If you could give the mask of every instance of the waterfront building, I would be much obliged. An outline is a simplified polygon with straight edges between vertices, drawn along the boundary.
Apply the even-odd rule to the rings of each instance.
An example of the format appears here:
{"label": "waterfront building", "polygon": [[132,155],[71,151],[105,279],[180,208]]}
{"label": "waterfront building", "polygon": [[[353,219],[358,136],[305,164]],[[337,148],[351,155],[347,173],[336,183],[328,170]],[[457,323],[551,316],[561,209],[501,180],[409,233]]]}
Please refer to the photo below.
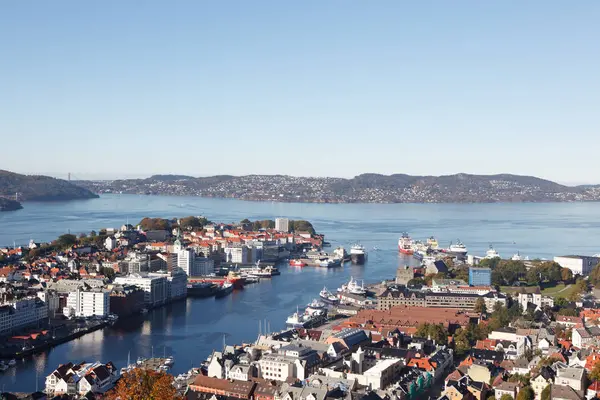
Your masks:
{"label": "waterfront building", "polygon": [[89,393],[98,394],[102,394],[113,388],[119,377],[119,373],[115,366],[111,362],[104,364],[99,362],[89,363],[83,362],[75,365],[71,363],[62,364],[49,375],[45,379],[45,391],[47,395],[57,396],[68,395],[72,396],[79,395],[85,395]]}
{"label": "waterfront building", "polygon": [[58,293],[55,290],[47,289],[45,290],[39,290],[36,294],[39,299],[46,304],[48,311],[48,315],[54,317],[57,311],[59,311],[60,306]]}
{"label": "waterfront building", "polygon": [[252,247],[244,246],[228,246],[223,249],[225,256],[225,262],[229,263],[238,264],[253,264],[256,260],[256,248]]}
{"label": "waterfront building", "polygon": [[124,285],[134,285],[143,289],[145,293],[145,305],[150,308],[162,305],[167,301],[167,279],[163,276],[153,276],[151,277],[146,274],[135,274],[122,277],[116,277],[114,283]]}
{"label": "waterfront building", "polygon": [[554,262],[560,264],[563,268],[567,268],[571,270],[574,275],[588,276],[593,268],[600,263],[600,257],[590,256],[569,255],[565,256],[558,256],[554,257]]}
{"label": "waterfront building", "polygon": [[129,315],[140,312],[144,308],[145,302],[145,294],[144,290],[137,286],[131,285],[113,285],[110,292],[110,311],[120,317]]}
{"label": "waterfront building", "polygon": [[402,266],[398,267],[396,272],[395,283],[399,285],[407,285],[409,281],[413,279],[414,277],[414,270],[411,266],[405,265],[407,266]]}
{"label": "waterfront building", "polygon": [[287,218],[276,218],[275,223],[275,230],[281,232],[289,232],[289,219]]}
{"label": "waterfront building", "polygon": [[491,286],[491,269],[489,268],[469,267],[469,286]]}
{"label": "waterfront building", "polygon": [[59,293],[69,293],[75,291],[79,288],[86,286],[92,288],[101,288],[105,286],[104,279],[96,279],[90,278],[88,279],[81,279],[77,280],[73,279],[62,279],[56,282],[48,281],[48,288],[55,290]]}
{"label": "waterfront building", "polygon": [[4,300],[0,305],[0,335],[7,335],[25,328],[35,326],[44,321],[48,318],[48,306],[36,296],[25,296],[23,297],[16,297],[11,300]]}
{"label": "waterfront building", "polygon": [[64,315],[68,317],[93,317],[91,316],[106,317],[110,312],[110,306],[109,291],[104,289],[97,288],[84,290],[84,289],[79,288],[74,292],[69,293],[67,300],[67,305],[63,310]]}
{"label": "waterfront building", "polygon": [[222,379],[205,376],[200,373],[188,387],[190,392],[206,394],[206,398],[210,398],[210,395],[223,396],[226,398],[231,398],[251,400],[257,383],[250,381],[239,381]]}
{"label": "waterfront building", "polygon": [[214,260],[210,259],[210,258],[198,256],[192,248],[180,250],[177,254],[177,267],[181,269],[187,276],[203,276],[208,275],[214,272]]}
{"label": "waterfront building", "polygon": [[194,263],[196,257],[195,252],[191,249],[179,249],[176,254],[177,256],[177,267],[184,271],[188,276],[193,276],[192,271]]}
{"label": "waterfront building", "polygon": [[167,282],[166,292],[166,301],[169,302],[179,299],[187,297],[187,275],[181,268],[176,268],[171,271],[166,273],[162,272],[148,274],[149,277],[162,277],[166,278]]}
{"label": "waterfront building", "polygon": [[397,287],[390,287],[377,297],[377,310],[388,310],[393,307],[402,306],[431,308],[432,307],[467,309],[473,309],[480,298],[484,300],[487,309],[492,310],[497,302],[506,307],[507,301],[506,295],[488,291],[485,295],[479,295],[477,292],[471,293],[466,290],[458,292],[430,292],[410,291]]}

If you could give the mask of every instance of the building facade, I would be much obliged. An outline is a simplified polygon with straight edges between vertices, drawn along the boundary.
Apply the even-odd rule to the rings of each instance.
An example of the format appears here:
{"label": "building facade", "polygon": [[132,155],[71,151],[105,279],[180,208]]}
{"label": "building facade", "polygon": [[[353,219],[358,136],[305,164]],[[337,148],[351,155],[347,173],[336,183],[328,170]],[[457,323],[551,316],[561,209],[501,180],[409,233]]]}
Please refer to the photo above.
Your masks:
{"label": "building facade", "polygon": [[67,305],[63,311],[64,315],[68,317],[93,317],[91,316],[106,317],[110,312],[110,291],[103,289],[92,289],[86,290],[78,289],[77,291],[69,293],[67,300]]}
{"label": "building facade", "polygon": [[279,231],[280,232],[289,232],[289,219],[287,218],[276,218],[275,223],[275,230]]}
{"label": "building facade", "polygon": [[48,306],[36,296],[28,296],[8,301],[3,303],[0,307],[0,335],[5,335],[10,334],[24,328],[34,326],[42,322],[48,318]]}
{"label": "building facade", "polygon": [[489,268],[469,267],[469,286],[491,286],[491,269]]}
{"label": "building facade", "polygon": [[571,270],[574,275],[578,275],[585,276],[589,275],[591,271],[594,267],[600,263],[600,258],[598,257],[571,255],[567,256],[558,256],[554,257],[554,262],[560,264],[563,268],[567,268]]}
{"label": "building facade", "polygon": [[162,305],[167,301],[167,279],[163,276],[152,276],[137,274],[115,278],[115,284],[126,285],[134,285],[139,287],[145,291],[145,306],[150,308]]}

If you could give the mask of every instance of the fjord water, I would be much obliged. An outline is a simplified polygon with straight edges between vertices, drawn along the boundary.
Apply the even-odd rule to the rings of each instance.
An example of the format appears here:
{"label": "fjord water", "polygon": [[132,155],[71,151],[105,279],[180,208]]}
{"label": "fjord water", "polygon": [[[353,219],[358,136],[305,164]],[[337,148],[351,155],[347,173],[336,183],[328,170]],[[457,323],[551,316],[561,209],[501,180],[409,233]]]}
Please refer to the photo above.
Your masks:
{"label": "fjord water", "polygon": [[97,199],[59,203],[25,203],[22,211],[0,213],[0,245],[25,244],[30,240],[49,241],[61,234],[87,232],[105,227],[118,227],[126,222],[135,223],[144,217],[177,217],[201,214],[214,221],[233,222],[243,219],[272,219],[280,216],[311,221],[333,246],[343,245],[347,248],[355,242],[360,242],[368,249],[368,263],[363,267],[347,265],[339,269],[297,268],[281,265],[281,275],[247,287],[223,299],[189,299],[154,310],[145,316],[136,316],[24,360],[18,360],[17,366],[0,374],[0,383],[6,390],[17,391],[36,390],[36,377],[41,390],[45,376],[61,363],[85,361],[112,361],[119,367],[125,366],[129,353],[132,361],[141,356],[172,354],[176,361],[172,372],[178,374],[198,365],[213,349],[223,347],[223,337],[228,344],[254,340],[258,334],[259,322],[267,320],[272,330],[282,329],[289,314],[312,300],[324,286],[334,290],[352,276],[370,283],[392,277],[397,267],[412,261],[397,254],[397,239],[404,230],[414,238],[424,239],[434,234],[443,247],[459,237],[473,254],[483,255],[491,243],[503,257],[509,257],[518,251],[524,256],[546,258],[559,254],[594,254],[600,252],[600,203],[486,204],[311,204],[243,201],[218,199],[124,195],[104,195]]}

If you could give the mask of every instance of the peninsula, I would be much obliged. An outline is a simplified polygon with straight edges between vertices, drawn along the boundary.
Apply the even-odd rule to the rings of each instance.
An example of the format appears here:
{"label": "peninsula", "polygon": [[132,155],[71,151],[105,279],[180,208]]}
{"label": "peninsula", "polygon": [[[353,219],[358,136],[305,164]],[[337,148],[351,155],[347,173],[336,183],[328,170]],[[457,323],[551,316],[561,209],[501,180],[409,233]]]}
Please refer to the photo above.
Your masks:
{"label": "peninsula", "polygon": [[24,175],[4,170],[0,170],[0,210],[8,211],[22,208],[19,202],[34,201],[57,201],[81,199],[97,198],[98,195],[85,188],[76,185],[68,181],[47,176],[35,175]]}
{"label": "peninsula", "polygon": [[330,203],[482,203],[505,202],[553,202],[596,201],[600,200],[600,186],[567,186],[535,177],[505,174],[493,175],[481,175],[459,174],[443,176],[414,176],[402,174],[387,175],[373,174],[363,174],[350,179],[327,177],[322,178],[279,175],[264,175],[195,177],[182,175],[155,175],[145,179],[137,179],[106,181],[77,181],[77,184],[97,193],[121,193],[159,195],[178,195],[242,199],[240,200]]}

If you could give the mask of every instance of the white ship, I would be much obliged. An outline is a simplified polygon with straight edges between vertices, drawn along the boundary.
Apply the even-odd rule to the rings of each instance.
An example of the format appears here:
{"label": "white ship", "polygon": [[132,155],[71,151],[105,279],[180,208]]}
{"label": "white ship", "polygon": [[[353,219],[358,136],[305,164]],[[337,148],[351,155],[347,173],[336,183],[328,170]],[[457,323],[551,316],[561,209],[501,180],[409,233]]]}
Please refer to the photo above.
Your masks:
{"label": "white ship", "polygon": [[483,258],[487,259],[500,258],[500,254],[495,250],[491,244],[490,244],[489,248],[486,253],[486,256]]}
{"label": "white ship", "polygon": [[458,239],[456,244],[451,243],[450,245],[444,252],[462,256],[466,255],[468,251],[467,250],[466,246],[459,240]]}
{"label": "white ship", "polygon": [[350,253],[352,264],[358,264],[360,265],[365,263],[366,258],[366,254],[365,249],[362,245],[358,244],[356,244],[351,247]]}
{"label": "white ship", "polygon": [[357,295],[364,296],[365,296],[367,292],[366,291],[364,287],[364,282],[363,280],[362,285],[359,285],[357,280],[354,280],[352,276],[348,284],[344,285],[343,284],[341,288],[338,288],[338,292],[345,292]]}
{"label": "white ship", "polygon": [[324,310],[319,310],[312,313],[301,313],[297,308],[297,311],[286,319],[286,324],[288,328],[307,328],[312,327],[324,321],[326,313]]}
{"label": "white ship", "polygon": [[529,259],[529,257],[527,256],[524,257],[520,255],[520,252],[518,252],[512,256],[511,260],[516,261],[528,261]]}

